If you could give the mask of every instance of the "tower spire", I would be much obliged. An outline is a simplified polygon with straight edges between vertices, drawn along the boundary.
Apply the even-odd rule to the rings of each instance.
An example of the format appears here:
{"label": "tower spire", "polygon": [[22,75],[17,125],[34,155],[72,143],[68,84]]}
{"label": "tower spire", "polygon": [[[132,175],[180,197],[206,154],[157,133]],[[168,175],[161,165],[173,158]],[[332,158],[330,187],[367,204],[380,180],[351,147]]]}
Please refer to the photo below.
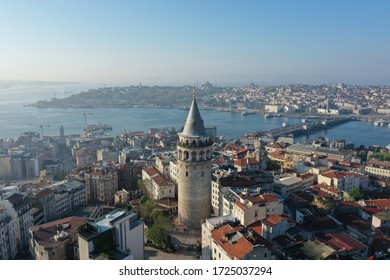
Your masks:
{"label": "tower spire", "polygon": [[182,134],[186,136],[206,136],[206,132],[203,121],[201,117],[197,103],[195,98],[196,92],[194,88],[193,90],[193,99],[186,121],[183,130]]}

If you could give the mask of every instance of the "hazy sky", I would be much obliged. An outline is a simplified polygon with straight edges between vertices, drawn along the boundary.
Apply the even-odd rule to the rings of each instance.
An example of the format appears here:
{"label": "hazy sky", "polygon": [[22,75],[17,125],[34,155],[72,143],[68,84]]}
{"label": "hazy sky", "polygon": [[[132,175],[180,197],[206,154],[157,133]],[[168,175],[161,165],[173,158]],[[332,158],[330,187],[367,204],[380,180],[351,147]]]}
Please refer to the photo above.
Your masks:
{"label": "hazy sky", "polygon": [[319,83],[340,81],[359,84],[390,84],[390,1],[300,0],[285,1],[269,0],[265,1],[189,0],[88,1],[84,0],[38,1],[1,0],[0,5],[0,80],[45,80],[114,83],[177,84],[209,81],[221,84],[236,84],[254,82],[262,84],[297,83]]}

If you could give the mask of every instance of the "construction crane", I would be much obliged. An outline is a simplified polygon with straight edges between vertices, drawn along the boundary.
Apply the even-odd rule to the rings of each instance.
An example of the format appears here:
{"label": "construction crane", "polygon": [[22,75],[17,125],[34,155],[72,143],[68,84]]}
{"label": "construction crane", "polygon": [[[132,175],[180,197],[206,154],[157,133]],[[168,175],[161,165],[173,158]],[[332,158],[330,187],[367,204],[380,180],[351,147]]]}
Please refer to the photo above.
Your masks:
{"label": "construction crane", "polygon": [[87,127],[87,115],[93,115],[93,113],[83,111],[85,112],[81,113],[84,117],[84,126],[86,130]]}
{"label": "construction crane", "polygon": [[93,113],[84,111],[83,113],[71,112],[64,112],[62,113],[69,114],[74,114],[83,115],[84,119],[84,127],[86,130],[87,126],[87,115],[94,115]]}
{"label": "construction crane", "polygon": [[30,126],[37,127],[41,129],[41,139],[43,139],[44,135],[43,131],[44,127],[48,127],[47,128],[51,126],[49,125],[38,125],[30,124]]}

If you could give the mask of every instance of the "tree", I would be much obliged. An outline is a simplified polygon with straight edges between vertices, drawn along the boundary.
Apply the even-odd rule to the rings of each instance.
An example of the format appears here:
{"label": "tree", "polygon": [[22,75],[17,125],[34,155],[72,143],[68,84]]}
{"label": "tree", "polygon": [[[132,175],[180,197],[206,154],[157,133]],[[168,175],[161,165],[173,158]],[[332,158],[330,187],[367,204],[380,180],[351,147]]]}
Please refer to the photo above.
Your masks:
{"label": "tree", "polygon": [[162,249],[167,250],[170,248],[170,237],[169,230],[172,229],[173,225],[172,224],[160,211],[156,211],[156,214],[154,215],[156,220],[154,221],[152,226],[148,229],[147,234],[147,239],[155,246]]}
{"label": "tree", "polygon": [[320,197],[315,197],[312,203],[312,205],[316,206],[318,211],[322,213],[320,214],[327,214],[329,213],[333,205],[332,200],[328,199],[330,198]]}
{"label": "tree", "polygon": [[149,190],[151,189],[151,185],[152,183],[150,179],[146,179],[144,180],[139,180],[138,183],[139,188],[141,191],[143,195],[147,195],[149,198],[150,196]]}
{"label": "tree", "polygon": [[136,211],[139,215],[145,222],[148,225],[153,223],[152,215],[154,210],[156,209],[155,204],[152,200],[148,199],[146,199],[138,206]]}
{"label": "tree", "polygon": [[355,201],[362,199],[364,196],[363,192],[359,189],[361,188],[352,188],[350,192],[349,191],[349,196]]}

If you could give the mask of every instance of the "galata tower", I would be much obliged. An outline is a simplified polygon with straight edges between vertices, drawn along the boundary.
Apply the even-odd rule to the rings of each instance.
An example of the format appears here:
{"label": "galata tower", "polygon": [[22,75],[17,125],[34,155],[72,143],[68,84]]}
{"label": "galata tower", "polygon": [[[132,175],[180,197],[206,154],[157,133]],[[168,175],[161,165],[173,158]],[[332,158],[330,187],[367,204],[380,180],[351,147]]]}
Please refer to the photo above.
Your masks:
{"label": "galata tower", "polygon": [[179,223],[186,228],[195,229],[200,228],[205,219],[210,218],[211,200],[211,150],[212,140],[207,134],[199,110],[195,97],[195,92],[193,92],[193,100],[184,127],[183,131],[179,134],[179,138],[177,146],[178,170],[178,211]]}

